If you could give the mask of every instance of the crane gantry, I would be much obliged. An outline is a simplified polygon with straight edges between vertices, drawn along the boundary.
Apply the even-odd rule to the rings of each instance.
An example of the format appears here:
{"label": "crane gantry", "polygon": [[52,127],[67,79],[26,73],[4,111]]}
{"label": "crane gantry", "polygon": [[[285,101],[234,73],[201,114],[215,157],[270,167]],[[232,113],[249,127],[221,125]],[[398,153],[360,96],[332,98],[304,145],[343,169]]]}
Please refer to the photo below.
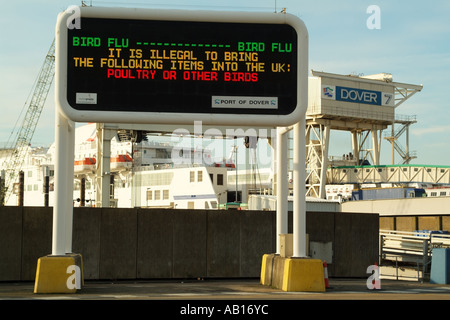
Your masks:
{"label": "crane gantry", "polygon": [[38,75],[36,82],[32,91],[33,93],[21,125],[18,130],[12,146],[12,151],[6,159],[3,165],[5,172],[5,185],[1,191],[2,199],[5,204],[13,190],[13,186],[25,160],[26,155],[37,125],[54,78],[55,62],[55,41],[53,41]]}

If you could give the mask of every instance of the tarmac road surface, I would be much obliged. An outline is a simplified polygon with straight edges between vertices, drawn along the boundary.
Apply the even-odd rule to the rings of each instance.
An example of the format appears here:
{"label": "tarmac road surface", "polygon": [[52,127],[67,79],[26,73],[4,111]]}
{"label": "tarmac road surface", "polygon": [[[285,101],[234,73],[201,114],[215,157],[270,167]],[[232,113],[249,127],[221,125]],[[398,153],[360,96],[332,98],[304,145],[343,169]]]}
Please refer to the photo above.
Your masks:
{"label": "tarmac road surface", "polygon": [[0,300],[30,299],[37,300],[97,300],[160,299],[164,300],[179,299],[193,300],[200,299],[262,299],[266,300],[277,299],[285,300],[312,299],[333,300],[337,299],[352,300],[414,300],[419,299],[450,300],[450,284],[431,284],[427,282],[387,280],[381,280],[381,290],[368,290],[366,283],[367,279],[335,279],[331,278],[326,292],[288,292],[261,285],[258,279],[228,279],[184,280],[100,281],[85,281],[83,287],[74,294],[33,294],[34,282],[0,282]]}
{"label": "tarmac road surface", "polygon": [[450,284],[433,284],[426,282],[411,281],[381,280],[381,290],[368,290],[366,283],[367,279],[335,279],[331,278],[326,292],[288,292],[261,285],[258,279],[228,279],[184,280],[100,281],[86,281],[81,289],[72,294],[33,294],[34,282],[0,282],[0,300],[131,300],[148,300],[152,299],[161,300],[183,299],[188,300],[218,300],[223,299],[228,300],[241,299],[264,300],[312,300],[404,300],[450,300]]}
{"label": "tarmac road surface", "polygon": [[[303,306],[309,309],[316,306],[315,302],[338,301],[341,308],[333,308],[333,314],[354,312],[354,308],[347,308],[349,303],[340,303],[346,301],[351,301],[352,305],[357,301],[395,301],[397,307],[400,301],[404,301],[422,310],[434,310],[413,302],[418,300],[437,301],[450,300],[450,285],[444,284],[434,284],[411,281],[381,280],[381,290],[368,290],[366,283],[367,279],[336,279],[330,278],[328,287],[324,293],[309,292],[288,292],[261,285],[258,279],[227,279],[181,280],[118,281],[86,281],[82,288],[73,294],[33,294],[34,282],[21,282],[15,283],[0,282],[0,307],[5,307],[17,310],[15,300],[23,303],[25,299],[34,306],[35,301],[57,301],[64,304],[69,301],[109,301],[108,306],[124,307],[121,301],[134,302],[139,302],[139,305],[131,304],[132,307],[164,311],[170,319],[175,316],[179,318],[188,316],[192,319],[196,319],[200,316],[207,318],[222,317],[230,315],[234,320],[239,316],[252,317],[259,316],[271,319],[279,316],[281,311],[287,315]],[[114,314],[116,308],[107,307],[109,313]],[[319,308],[321,312],[331,312],[326,308]],[[444,308],[448,309],[448,302],[445,302]],[[405,310],[399,309],[403,315]]]}

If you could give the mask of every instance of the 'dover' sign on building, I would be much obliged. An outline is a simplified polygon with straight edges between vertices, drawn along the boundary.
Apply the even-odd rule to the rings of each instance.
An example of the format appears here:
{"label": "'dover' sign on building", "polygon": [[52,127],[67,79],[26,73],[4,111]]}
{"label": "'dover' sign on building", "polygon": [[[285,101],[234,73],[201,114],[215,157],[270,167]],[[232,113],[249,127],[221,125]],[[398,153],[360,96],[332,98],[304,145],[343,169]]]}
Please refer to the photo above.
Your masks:
{"label": "'dover' sign on building", "polygon": [[307,32],[302,21],[294,16],[286,14],[240,13],[233,12],[145,10],[81,7],[79,22],[69,29],[62,21],[57,32],[60,36],[57,45],[61,53],[59,63],[60,76],[68,81],[65,90],[60,91],[59,100],[63,113],[75,121],[119,122],[179,123],[200,120],[213,124],[257,124],[286,125],[296,123],[307,108],[301,98],[306,87],[307,75]]}
{"label": "'dover' sign on building", "polygon": [[353,119],[374,123],[387,124],[391,124],[395,117],[395,86],[390,82],[361,77],[339,75],[328,73],[313,71],[313,76],[309,80],[309,106],[307,114],[328,118]]}

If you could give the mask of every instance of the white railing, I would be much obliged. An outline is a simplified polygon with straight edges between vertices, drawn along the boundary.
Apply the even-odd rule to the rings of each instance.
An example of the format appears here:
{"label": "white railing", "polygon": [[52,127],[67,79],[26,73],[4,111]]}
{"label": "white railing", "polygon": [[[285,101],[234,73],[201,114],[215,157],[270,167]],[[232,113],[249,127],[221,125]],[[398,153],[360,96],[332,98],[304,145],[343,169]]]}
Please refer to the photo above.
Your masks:
{"label": "white railing", "polygon": [[382,166],[367,166],[345,167],[330,168],[327,172],[327,180],[328,184],[344,184],[367,183],[415,183],[413,182],[421,183],[446,184],[450,183],[450,166],[436,166],[414,165],[384,165]]}
{"label": "white railing", "polygon": [[432,252],[433,248],[450,248],[450,234],[445,234],[422,231],[409,232],[403,231],[380,230],[380,261],[390,261],[395,263],[396,274],[398,280],[398,270],[406,265],[415,265],[417,272],[417,279],[424,278],[429,271],[429,266],[431,262]]}

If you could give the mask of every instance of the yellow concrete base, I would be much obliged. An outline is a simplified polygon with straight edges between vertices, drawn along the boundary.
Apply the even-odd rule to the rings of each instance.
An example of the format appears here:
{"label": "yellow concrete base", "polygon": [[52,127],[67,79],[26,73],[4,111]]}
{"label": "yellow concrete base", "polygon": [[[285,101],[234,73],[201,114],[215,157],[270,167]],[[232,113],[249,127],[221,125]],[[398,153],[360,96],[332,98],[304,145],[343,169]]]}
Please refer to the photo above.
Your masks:
{"label": "yellow concrete base", "polygon": [[318,259],[302,258],[288,258],[273,254],[263,255],[261,271],[261,284],[271,286],[275,288],[290,292],[325,292],[325,281],[322,261]]}
{"label": "yellow concrete base", "polygon": [[263,286],[270,286],[272,282],[272,276],[271,278],[272,272],[272,267],[271,269],[272,261],[274,255],[270,254],[266,254],[264,255],[263,256],[263,260],[261,266],[261,281],[260,281]]}
{"label": "yellow concrete base", "polygon": [[68,254],[64,256],[53,256],[51,255],[39,258],[38,260],[35,283],[34,289],[34,293],[74,293],[84,284],[83,273],[82,258],[80,254]]}
{"label": "yellow concrete base", "polygon": [[302,259],[288,258],[285,262],[282,290],[292,292],[300,291],[315,292],[325,292],[325,284],[323,266],[322,261],[317,259],[310,259],[306,258]]}

